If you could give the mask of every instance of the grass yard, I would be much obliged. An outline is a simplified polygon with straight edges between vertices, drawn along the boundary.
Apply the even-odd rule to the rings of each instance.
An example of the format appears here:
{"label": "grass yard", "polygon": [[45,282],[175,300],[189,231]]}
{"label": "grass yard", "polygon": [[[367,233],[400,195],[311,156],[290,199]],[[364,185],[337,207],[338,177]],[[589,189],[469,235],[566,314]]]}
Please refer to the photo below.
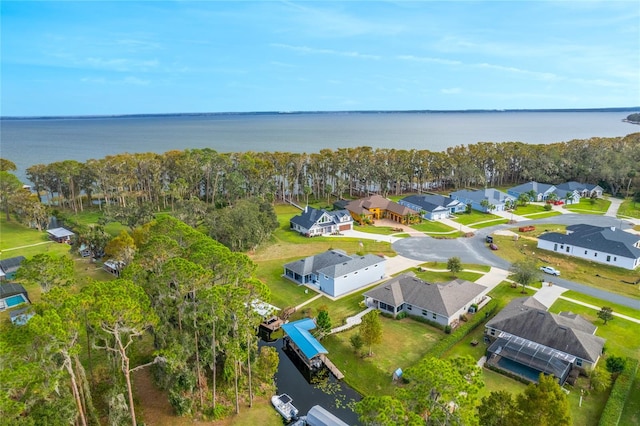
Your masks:
{"label": "grass yard", "polygon": [[579,314],[598,327],[595,334],[606,339],[607,354],[636,358],[640,357],[640,334],[638,334],[638,324],[619,318],[615,318],[604,325],[604,322],[597,317],[597,310],[563,300],[557,300],[548,311],[558,313],[564,311],[569,311]]}
{"label": "grass yard", "polygon": [[[462,264],[463,270],[476,271],[485,272],[489,272],[491,268],[490,266],[482,264]],[[447,262],[438,262],[432,261],[434,262],[429,262],[421,264],[420,266],[429,269],[433,269],[443,271],[447,271]]]}
{"label": "grass yard", "polygon": [[428,271],[414,271],[417,277],[427,282],[434,283],[438,283],[447,282],[456,279],[460,279],[469,281],[473,282],[483,276],[484,274],[476,272],[464,271],[459,272],[454,275],[448,271],[444,272]]}
{"label": "grass yard", "polygon": [[290,259],[279,259],[267,261],[262,261],[257,263],[256,277],[266,284],[271,289],[271,299],[270,303],[282,309],[286,307],[296,306],[301,303],[313,297],[316,293],[287,279],[282,276],[284,270],[282,266],[290,261],[296,260],[295,257]]}
{"label": "grass yard", "polygon": [[562,213],[555,211],[546,211],[539,213],[534,213],[523,216],[531,220],[540,219],[562,215]]}
{"label": "grass yard", "polygon": [[[383,342],[373,347],[373,357],[364,356],[355,353],[349,341],[350,337],[357,332],[357,328],[329,336],[322,340],[322,343],[329,352],[329,358],[345,375],[345,381],[352,387],[363,395],[391,395],[395,389],[392,380],[392,373],[398,368],[406,369],[420,360],[436,341],[443,337],[444,333],[432,327],[407,318],[400,320],[381,317],[383,330]],[[368,354],[368,348],[362,348],[362,352]]]}
{"label": "grass yard", "polygon": [[[570,290],[563,293],[562,296],[579,301],[593,305],[600,308],[600,307],[607,306],[612,308],[614,313],[618,313],[640,320],[640,309],[634,309],[626,306],[613,303],[587,295],[577,292]],[[640,307],[640,300],[637,305]]]}
{"label": "grass yard", "polygon": [[361,225],[354,225],[354,230],[361,232],[372,234],[385,235],[397,234],[399,232],[388,226],[383,226]]}
{"label": "grass yard", "polygon": [[367,289],[363,289],[334,301],[324,296],[304,306],[301,312],[301,316],[315,317],[321,307],[326,307],[333,327],[337,327],[344,324],[347,317],[353,316],[365,309],[360,303],[364,301],[363,293],[373,287],[368,287]]}
{"label": "grass yard", "polygon": [[417,231],[422,232],[429,234],[431,233],[436,234],[452,234],[459,233],[459,231],[443,223],[436,221],[426,221],[426,220],[418,224],[411,225],[411,228]]}
{"label": "grass yard", "polygon": [[[564,388],[570,391],[568,398],[573,425],[588,426],[597,426],[601,415],[610,393],[610,388],[601,392],[589,391],[588,379],[584,377],[580,377],[574,387],[565,383]],[[580,407],[580,399],[581,389],[585,389],[585,394]]]}
{"label": "grass yard", "polygon": [[[536,229],[524,237],[514,241],[513,237],[494,235],[494,241],[501,249],[494,254],[513,263],[528,258],[535,258],[543,265],[550,265],[561,271],[562,278],[634,298],[640,299],[639,285],[625,284],[623,281],[634,282],[640,278],[639,271],[631,271],[560,254],[555,252],[542,250],[537,248],[537,239],[531,238],[542,233],[543,229]],[[548,225],[546,229],[553,230],[560,229],[558,225]]]}
{"label": "grass yard", "polygon": [[544,206],[540,204],[529,204],[525,205],[518,205],[513,211],[514,214],[520,216],[526,216],[532,214],[545,213]]}
{"label": "grass yard", "polygon": [[502,219],[501,217],[492,214],[480,212],[473,209],[470,213],[463,213],[455,215],[452,219],[464,225],[470,225],[479,222]]}
{"label": "grass yard", "polygon": [[573,212],[583,214],[595,214],[597,215],[604,214],[607,210],[611,203],[609,200],[601,199],[595,199],[595,202],[592,203],[592,199],[588,198],[581,198],[578,204],[569,204],[564,206],[564,208]]}
{"label": "grass yard", "polygon": [[625,218],[633,218],[640,219],[640,203],[635,203],[630,199],[625,199],[621,205],[618,210],[618,217]]}
{"label": "grass yard", "polygon": [[478,222],[468,225],[470,227],[476,229],[480,229],[497,225],[509,223],[509,220],[505,218],[500,218],[498,219],[491,219],[486,221]]}
{"label": "grass yard", "polygon": [[6,250],[50,241],[46,232],[28,228],[15,221],[15,218],[7,223],[5,215],[0,215],[0,234],[2,237],[0,240],[0,251],[2,251],[2,258],[14,257],[15,255],[10,253],[12,252]]}

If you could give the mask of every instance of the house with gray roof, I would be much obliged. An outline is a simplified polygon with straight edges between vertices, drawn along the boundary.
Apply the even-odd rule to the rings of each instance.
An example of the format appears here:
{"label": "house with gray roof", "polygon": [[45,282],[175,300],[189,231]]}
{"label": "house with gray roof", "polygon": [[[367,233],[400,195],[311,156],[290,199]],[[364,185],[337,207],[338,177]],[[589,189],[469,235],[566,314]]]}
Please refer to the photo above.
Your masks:
{"label": "house with gray roof", "polygon": [[25,259],[23,255],[0,260],[0,281],[5,280],[11,280],[15,277],[16,273],[19,268],[21,264]]}
{"label": "house with gray roof", "polygon": [[472,304],[479,304],[485,297],[489,289],[481,285],[459,279],[444,283],[430,283],[422,280],[411,273],[406,273],[393,278],[363,294],[366,306],[376,308],[382,312],[397,316],[400,312],[404,312],[408,315],[421,317],[445,326],[450,325],[455,326],[461,315],[467,313]]}
{"label": "house with gray roof", "polygon": [[640,267],[640,236],[629,233],[613,227],[602,227],[584,224],[568,225],[565,233],[553,232],[545,233],[539,236],[537,247],[543,249],[591,261],[632,270]]}
{"label": "house with gray roof", "polygon": [[528,194],[535,193],[535,197],[530,201],[539,202],[544,201],[557,189],[554,185],[535,182],[536,181],[532,181],[519,185],[515,186],[507,190],[507,193],[517,199],[522,194]]}
{"label": "house with gray roof", "polygon": [[55,228],[47,230],[47,232],[51,240],[60,243],[64,243],[71,244],[71,239],[75,234],[71,231],[62,227],[58,227],[60,228]]}
{"label": "house with gray roof", "polygon": [[579,315],[568,312],[557,314],[547,312],[546,307],[532,297],[514,299],[501,311],[485,325],[485,335],[491,343],[487,351],[487,363],[536,383],[540,373],[556,376],[562,386],[572,368],[594,368],[602,354],[605,339],[595,336],[596,327]]}
{"label": "house with gray roof", "polygon": [[384,278],[385,272],[385,261],[383,257],[371,254],[349,256],[343,250],[333,249],[316,255],[285,264],[283,276],[301,285],[308,285],[333,297],[337,297],[371,284]]}
{"label": "house with gray roof", "polygon": [[353,230],[353,219],[349,211],[345,210],[328,211],[324,209],[320,210],[307,206],[303,212],[299,215],[294,217],[290,220],[290,229],[308,237],[335,234],[344,231]]}
{"label": "house with gray roof", "polygon": [[[450,194],[450,197],[460,201],[466,205],[471,205],[472,209],[483,212],[498,211],[503,211],[507,210],[508,205],[515,203],[516,198],[508,194],[493,188],[486,188],[488,189],[470,190],[462,190],[456,191]],[[486,200],[488,207],[483,205],[485,200]]]}
{"label": "house with gray roof", "polygon": [[398,201],[399,204],[408,207],[413,210],[421,212],[423,218],[432,221],[449,218],[452,214],[465,212],[466,206],[463,202],[446,196],[435,194],[422,194],[418,195],[410,195]]}
{"label": "house with gray roof", "polygon": [[603,188],[596,184],[582,183],[574,181],[567,182],[556,185],[556,188],[567,191],[576,191],[581,198],[590,197],[594,197],[598,198],[602,197],[603,192]]}

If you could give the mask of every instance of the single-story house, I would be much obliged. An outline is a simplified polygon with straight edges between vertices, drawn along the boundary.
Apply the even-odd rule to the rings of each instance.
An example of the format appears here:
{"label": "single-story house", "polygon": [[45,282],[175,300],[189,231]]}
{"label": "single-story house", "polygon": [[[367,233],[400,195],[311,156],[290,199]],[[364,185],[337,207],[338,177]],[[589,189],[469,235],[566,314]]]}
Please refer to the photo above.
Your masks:
{"label": "single-story house", "polygon": [[284,276],[289,279],[301,285],[309,285],[331,296],[336,297],[381,280],[385,274],[385,258],[372,254],[348,256],[343,250],[335,249],[289,263],[284,265]]}
{"label": "single-story house", "polygon": [[300,320],[281,325],[284,332],[283,345],[285,349],[293,350],[308,367],[313,368],[319,368],[322,364],[321,355],[329,353],[313,335],[309,332],[317,327],[315,323],[311,318],[305,318]]}
{"label": "single-story house", "polygon": [[28,296],[28,292],[26,290],[21,284],[15,283],[4,283],[0,285],[0,311],[3,311],[9,308],[25,303],[31,303]]}
{"label": "single-story house", "polygon": [[487,287],[467,281],[459,279],[444,283],[435,284],[421,280],[412,273],[406,273],[393,278],[378,286],[364,293],[365,305],[396,316],[401,312],[436,322],[442,325],[456,325],[461,315],[467,313],[471,305],[480,303],[489,291]]}
{"label": "single-story house", "polygon": [[384,218],[400,223],[405,224],[411,223],[414,217],[418,216],[419,212],[390,200],[379,195],[372,195],[365,198],[350,201],[344,205],[344,208],[349,211],[354,220],[361,224]]}
{"label": "single-story house", "polygon": [[[461,201],[466,205],[470,204],[472,209],[483,212],[498,211],[503,211],[507,210],[507,204],[515,203],[516,198],[503,192],[493,188],[486,188],[488,189],[472,190],[462,190],[456,191],[450,194],[451,198]],[[485,200],[487,204],[485,205]]]}
{"label": "single-story house", "polygon": [[121,272],[124,268],[126,266],[124,262],[113,260],[108,260],[103,263],[103,269],[108,272],[116,276],[117,277],[119,277]]}
{"label": "single-story house", "polygon": [[568,225],[566,234],[555,232],[544,233],[538,237],[538,248],[561,253],[567,255],[605,264],[633,270],[640,266],[640,236],[629,233],[613,227],[602,227],[584,224]]}
{"label": "single-story house", "polygon": [[556,190],[556,187],[553,185],[535,182],[536,181],[533,181],[509,188],[507,191],[508,194],[518,199],[521,194],[531,195],[532,190],[535,194],[535,197],[531,201],[539,202],[544,201]]}
{"label": "single-story house", "polygon": [[47,230],[47,232],[49,235],[50,239],[56,242],[60,243],[64,243],[71,244],[71,238],[75,235],[73,232],[62,227],[58,227],[60,228],[55,228]]}
{"label": "single-story house", "polygon": [[290,221],[290,228],[308,237],[323,235],[333,234],[353,229],[353,219],[350,213],[346,210],[328,211],[323,209],[321,210],[306,206],[304,211],[300,215],[293,217]]}
{"label": "single-story house", "polygon": [[10,258],[0,260],[0,280],[11,280],[15,277],[16,273],[19,268],[21,264],[25,259],[23,255]]}
{"label": "single-story house", "polygon": [[567,191],[577,191],[581,198],[592,197],[601,198],[603,193],[603,188],[598,185],[586,183],[581,183],[574,181],[564,182],[566,183],[557,184],[555,188],[561,189]]}
{"label": "single-story house", "polygon": [[572,190],[564,189],[556,187],[554,192],[556,195],[558,200],[562,200],[566,204],[578,204],[581,198],[580,193],[576,190]]}
{"label": "single-story house", "polygon": [[568,312],[554,314],[547,311],[545,306],[532,297],[513,299],[509,304],[485,325],[485,335],[491,344],[487,350],[487,363],[516,374],[532,382],[537,382],[540,373],[555,376],[562,386],[572,368],[594,368],[602,354],[605,339],[595,336],[596,327],[579,315]]}
{"label": "single-story house", "polygon": [[466,206],[463,202],[442,195],[432,194],[425,194],[421,195],[410,195],[398,201],[399,204],[408,207],[413,210],[421,212],[424,219],[431,220],[438,220],[448,218],[455,213],[462,213],[466,211]]}

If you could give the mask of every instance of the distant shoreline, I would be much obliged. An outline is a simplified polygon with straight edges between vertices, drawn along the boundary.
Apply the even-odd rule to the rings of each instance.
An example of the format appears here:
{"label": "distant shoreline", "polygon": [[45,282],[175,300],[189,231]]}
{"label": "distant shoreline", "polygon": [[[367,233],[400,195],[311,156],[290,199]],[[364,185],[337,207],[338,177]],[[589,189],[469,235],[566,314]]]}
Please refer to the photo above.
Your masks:
{"label": "distant shoreline", "polygon": [[[627,107],[568,109],[476,109],[454,110],[360,110],[328,111],[276,111],[234,112],[207,112],[185,113],[169,113],[90,115],[28,116],[0,116],[0,120],[69,120],[96,119],[149,118],[176,117],[199,117],[222,116],[246,116],[251,115],[255,116],[290,115],[320,115],[369,114],[417,114],[476,113],[512,113],[547,112],[551,113],[576,112],[634,112],[640,110],[640,106],[636,107]],[[636,124],[640,123],[623,119],[622,121]]]}

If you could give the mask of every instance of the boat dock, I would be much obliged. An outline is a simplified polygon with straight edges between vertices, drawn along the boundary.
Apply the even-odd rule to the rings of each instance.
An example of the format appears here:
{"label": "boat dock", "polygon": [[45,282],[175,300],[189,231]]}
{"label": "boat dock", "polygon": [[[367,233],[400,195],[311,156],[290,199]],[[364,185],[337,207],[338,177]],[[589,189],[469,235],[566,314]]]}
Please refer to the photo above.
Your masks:
{"label": "boat dock", "polygon": [[284,321],[279,318],[275,316],[272,317],[264,320],[260,325],[266,329],[270,332],[272,332],[278,330],[284,323]]}
{"label": "boat dock", "polygon": [[327,368],[337,379],[341,380],[344,378],[344,374],[335,366],[325,354],[320,354],[320,358],[321,360]]}

